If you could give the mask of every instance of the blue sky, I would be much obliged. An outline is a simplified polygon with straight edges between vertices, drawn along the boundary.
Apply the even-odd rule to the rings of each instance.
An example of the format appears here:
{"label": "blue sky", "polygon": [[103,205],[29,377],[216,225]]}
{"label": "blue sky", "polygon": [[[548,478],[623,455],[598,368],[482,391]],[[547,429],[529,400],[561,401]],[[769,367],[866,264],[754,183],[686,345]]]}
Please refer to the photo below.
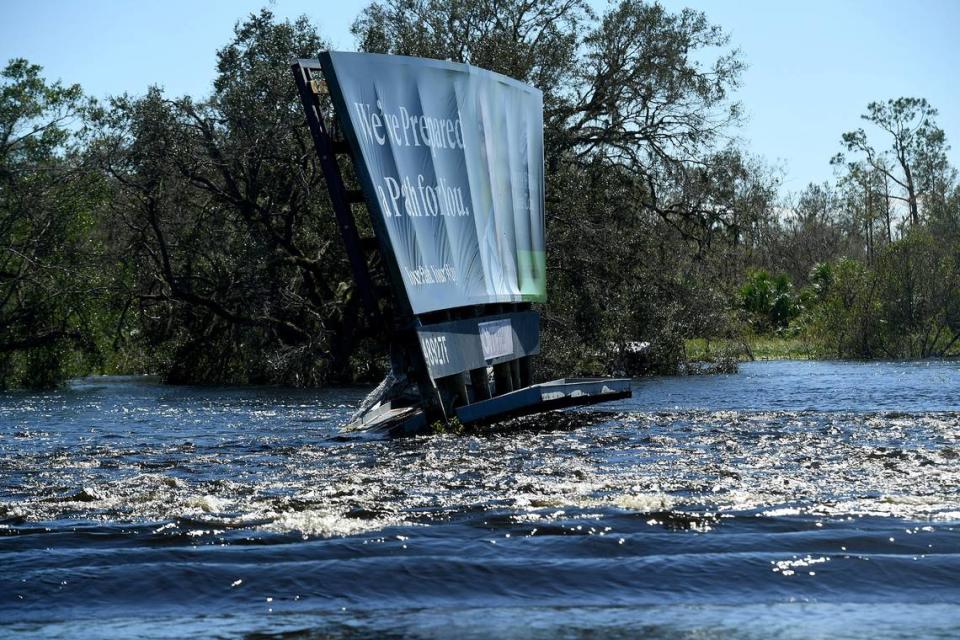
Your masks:
{"label": "blue sky", "polygon": [[[960,167],[960,0],[919,0],[910,3],[887,0],[725,1],[661,0],[672,11],[688,6],[705,11],[711,20],[725,28],[749,65],[738,95],[750,119],[739,134],[748,150],[786,168],[785,189],[797,191],[808,182],[831,179],[830,157],[839,150],[840,133],[862,125],[858,117],[869,101],[904,96],[924,97],[940,110],[939,122],[955,148],[949,153],[953,164]],[[167,0],[163,2],[122,2],[118,0],[0,0],[0,60],[23,56],[45,67],[47,77],[80,83],[89,94],[100,96],[123,93],[140,94],[151,84],[161,85],[171,94],[206,95],[214,77],[215,51],[228,41],[235,21],[267,4],[281,17],[309,16],[335,48],[353,49],[354,43],[348,28],[367,0]],[[605,0],[592,0],[598,12],[606,6]]]}

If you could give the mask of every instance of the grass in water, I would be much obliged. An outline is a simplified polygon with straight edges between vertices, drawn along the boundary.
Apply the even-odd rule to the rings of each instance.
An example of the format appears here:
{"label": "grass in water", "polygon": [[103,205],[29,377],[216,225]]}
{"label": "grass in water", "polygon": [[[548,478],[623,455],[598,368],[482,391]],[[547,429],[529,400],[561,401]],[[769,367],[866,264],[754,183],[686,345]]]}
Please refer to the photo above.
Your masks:
{"label": "grass in water", "polygon": [[713,362],[721,359],[734,358],[741,361],[756,360],[805,360],[817,358],[817,351],[815,345],[805,339],[762,335],[764,336],[748,336],[743,339],[712,339],[699,338],[687,340],[685,344],[687,358],[691,361]]}

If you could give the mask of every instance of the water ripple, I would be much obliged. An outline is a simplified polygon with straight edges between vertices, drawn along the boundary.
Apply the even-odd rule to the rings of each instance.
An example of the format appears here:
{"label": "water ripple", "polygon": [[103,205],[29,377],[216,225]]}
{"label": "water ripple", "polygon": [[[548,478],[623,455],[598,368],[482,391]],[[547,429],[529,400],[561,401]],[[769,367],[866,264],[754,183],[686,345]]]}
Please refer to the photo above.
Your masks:
{"label": "water ripple", "polygon": [[[723,402],[731,384],[756,383],[765,369],[755,367],[741,378],[688,380],[687,401],[700,389],[704,398],[679,408],[652,407],[645,391],[611,411],[552,414],[465,436],[441,435],[391,441],[339,437],[337,428],[364,393],[359,388],[315,393],[279,390],[167,388],[142,380],[85,381],[58,393],[0,395],[0,616],[40,635],[73,635],[80,629],[58,621],[99,614],[114,621],[114,635],[160,637],[150,629],[122,620],[147,605],[154,615],[178,618],[177,635],[185,635],[196,616],[236,609],[287,616],[268,632],[298,634],[298,615],[307,615],[337,638],[341,624],[364,638],[383,634],[385,619],[368,613],[380,607],[413,637],[442,623],[448,611],[491,617],[482,629],[523,636],[503,607],[518,607],[557,634],[572,610],[612,636],[634,623],[656,635],[726,636],[730,620],[743,620],[727,606],[753,607],[768,619],[779,604],[800,601],[827,609],[847,603],[911,603],[938,612],[926,635],[958,631],[960,621],[937,606],[960,602],[960,411],[946,402],[909,410],[808,409],[805,388],[792,406],[779,397],[748,410]],[[262,630],[254,619],[220,623],[224,629]],[[887,617],[891,638],[907,629]],[[798,637],[788,627],[768,637]],[[760,629],[744,621],[742,638]],[[686,624],[685,607],[702,617]],[[414,612],[418,606],[437,611],[434,617]],[[783,368],[765,370],[779,381]]]}

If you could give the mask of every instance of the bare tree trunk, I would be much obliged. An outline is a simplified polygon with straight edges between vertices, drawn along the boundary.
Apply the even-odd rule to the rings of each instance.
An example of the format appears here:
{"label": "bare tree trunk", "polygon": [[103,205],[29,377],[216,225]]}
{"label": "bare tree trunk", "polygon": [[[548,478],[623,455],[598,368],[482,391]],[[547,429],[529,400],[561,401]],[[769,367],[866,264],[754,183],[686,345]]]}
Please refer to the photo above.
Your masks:
{"label": "bare tree trunk", "polygon": [[889,186],[889,178],[884,173],[884,207],[887,235],[887,242],[892,244],[891,215],[891,200]]}
{"label": "bare tree trunk", "polygon": [[918,204],[916,190],[912,174],[909,165],[904,157],[901,155],[898,157],[906,179],[906,183],[911,222],[914,226],[919,224],[919,217]]}

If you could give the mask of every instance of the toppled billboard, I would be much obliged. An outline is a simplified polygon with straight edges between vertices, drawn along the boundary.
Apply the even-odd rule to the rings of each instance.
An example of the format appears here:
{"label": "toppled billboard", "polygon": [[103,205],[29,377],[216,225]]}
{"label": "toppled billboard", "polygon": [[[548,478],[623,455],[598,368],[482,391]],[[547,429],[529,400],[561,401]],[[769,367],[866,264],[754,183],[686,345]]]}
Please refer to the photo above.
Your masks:
{"label": "toppled billboard", "polygon": [[415,58],[329,51],[321,56],[323,71],[348,140],[353,147],[359,175],[378,236],[384,235],[413,313],[420,314],[444,309],[494,303],[541,302],[546,300],[542,95],[539,90],[502,75],[467,65]]}

